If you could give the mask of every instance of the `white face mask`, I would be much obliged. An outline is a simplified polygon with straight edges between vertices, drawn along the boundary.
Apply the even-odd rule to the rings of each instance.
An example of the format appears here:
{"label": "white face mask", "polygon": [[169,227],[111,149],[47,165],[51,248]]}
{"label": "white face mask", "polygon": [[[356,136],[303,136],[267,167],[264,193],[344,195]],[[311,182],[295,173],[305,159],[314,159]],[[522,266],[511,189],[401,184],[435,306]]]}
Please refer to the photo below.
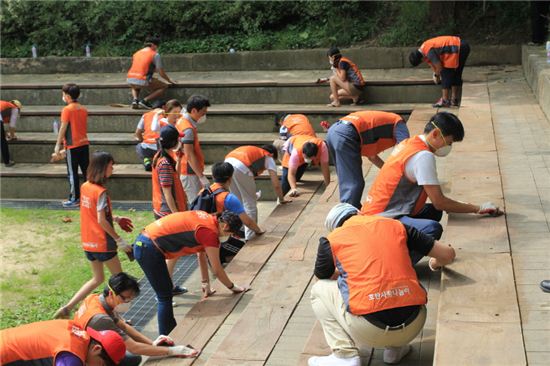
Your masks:
{"label": "white face mask", "polygon": [[204,115],[198,119],[197,124],[202,124],[206,122],[207,120],[207,119],[206,115]]}
{"label": "white face mask", "polygon": [[114,309],[117,313],[123,313],[127,312],[130,308],[131,303],[130,302],[118,304]]}
{"label": "white face mask", "polygon": [[66,103],[65,97],[62,93],[62,102],[65,103]]}
{"label": "white face mask", "polygon": [[448,156],[452,149],[452,145],[446,145],[442,147],[435,150],[434,154],[439,157],[443,157]]}
{"label": "white face mask", "polygon": [[304,157],[304,162],[309,165],[313,164],[312,163],[312,159],[308,157]]}

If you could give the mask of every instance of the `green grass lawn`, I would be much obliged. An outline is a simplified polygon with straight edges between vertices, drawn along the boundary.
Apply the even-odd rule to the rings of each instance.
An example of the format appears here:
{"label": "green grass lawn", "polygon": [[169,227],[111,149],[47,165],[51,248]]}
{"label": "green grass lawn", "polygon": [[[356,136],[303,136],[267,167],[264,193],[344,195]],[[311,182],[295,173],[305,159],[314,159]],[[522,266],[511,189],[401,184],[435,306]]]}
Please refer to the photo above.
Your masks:
{"label": "green grass lawn", "polygon": [[[0,213],[0,231],[2,256],[0,263],[0,329],[37,321],[50,319],[57,308],[69,300],[85,281],[91,278],[91,271],[80,245],[80,232],[79,211],[36,209],[17,209],[1,208]],[[125,233],[115,224],[118,233],[123,235],[128,242],[132,242],[144,226],[153,221],[152,211],[130,211],[115,210],[115,215],[128,216],[134,221],[134,233]],[[144,276],[136,261],[130,263],[125,254],[119,253],[123,270],[139,278]],[[64,223],[63,218],[70,218],[72,222]],[[106,268],[105,279],[110,275]],[[102,285],[97,291],[102,290]]]}

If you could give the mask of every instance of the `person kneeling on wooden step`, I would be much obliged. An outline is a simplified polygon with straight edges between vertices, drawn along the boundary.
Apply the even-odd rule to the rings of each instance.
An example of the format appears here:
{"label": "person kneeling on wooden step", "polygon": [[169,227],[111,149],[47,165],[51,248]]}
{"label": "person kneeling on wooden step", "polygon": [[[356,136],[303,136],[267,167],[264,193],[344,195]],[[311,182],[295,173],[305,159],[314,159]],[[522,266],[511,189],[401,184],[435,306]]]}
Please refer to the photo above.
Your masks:
{"label": "person kneeling on wooden step", "polygon": [[242,222],[236,214],[225,210],[219,217],[203,211],[184,211],[170,214],[146,226],[133,245],[135,257],[150,283],[156,294],[158,305],[157,309],[159,334],[169,335],[177,324],[173,313],[172,294],[173,286],[165,260],[197,253],[202,280],[203,298],[208,297],[214,293],[210,286],[210,281],[208,271],[208,261],[210,263],[212,270],[219,281],[235,294],[244,292],[248,290],[249,286],[237,286],[230,280],[221,264],[219,256],[220,237],[225,237],[239,232],[242,226]]}
{"label": "person kneeling on wooden step", "polygon": [[129,310],[131,301],[135,299],[140,293],[139,285],[136,279],[123,272],[110,277],[107,285],[101,294],[92,294],[85,299],[76,313],[74,319],[75,324],[83,329],[91,328],[97,331],[104,331],[108,330],[117,332],[123,339],[127,350],[126,355],[119,365],[124,366],[138,366],[142,360],[141,355],[150,356],[164,356],[195,357],[199,352],[187,346],[177,346],[170,337],[162,335],[153,341],[126,322],[121,315]]}
{"label": "person kneeling on wooden step", "polygon": [[[220,214],[226,210],[237,214],[245,226],[251,230],[257,235],[261,235],[265,233],[251,217],[246,213],[244,208],[237,196],[229,192],[232,180],[234,169],[232,165],[226,162],[217,162],[212,167],[212,177],[215,183],[210,185],[209,189],[203,189],[192,204],[191,209]],[[237,235],[230,235],[227,240],[221,243],[220,250],[220,261],[227,264],[238,252],[244,246],[245,242],[241,239],[244,235],[244,232]]]}
{"label": "person kneeling on wooden step", "polygon": [[313,310],[323,329],[327,343],[332,349],[332,355],[321,357],[310,357],[308,366],[360,366],[359,347],[385,348],[383,361],[392,364],[398,363],[410,350],[409,343],[422,331],[426,318],[427,293],[420,284],[410,259],[411,250],[430,256],[430,268],[437,269],[452,262],[455,257],[454,249],[396,220],[377,216],[362,215],[353,205],[341,203],[330,209],[325,222],[329,235],[320,239],[314,273],[320,279],[311,289],[311,299]]}
{"label": "person kneeling on wooden step", "polygon": [[284,196],[288,193],[292,198],[300,195],[296,182],[300,181],[308,166],[321,166],[321,169],[326,187],[330,182],[329,158],[328,149],[325,142],[317,137],[298,135],[290,138],[284,146],[284,155],[282,161],[283,170],[281,178],[281,185]]}

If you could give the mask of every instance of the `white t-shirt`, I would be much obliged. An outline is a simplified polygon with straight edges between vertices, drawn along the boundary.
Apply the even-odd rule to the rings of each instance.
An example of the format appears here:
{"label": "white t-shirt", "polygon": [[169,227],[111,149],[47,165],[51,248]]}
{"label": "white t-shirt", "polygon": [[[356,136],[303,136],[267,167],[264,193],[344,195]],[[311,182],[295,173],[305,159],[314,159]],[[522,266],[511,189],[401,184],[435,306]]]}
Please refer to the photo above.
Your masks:
{"label": "white t-shirt", "polygon": [[[239,160],[235,158],[230,157],[225,159],[225,162],[227,162],[231,164],[234,168],[238,170],[242,173],[248,175],[252,177],[254,176],[252,172],[244,163]],[[277,172],[277,167],[275,162],[273,158],[268,156],[266,156],[265,161],[265,169]]]}
{"label": "white t-shirt", "polygon": [[[421,186],[426,185],[440,185],[437,175],[437,170],[435,156],[431,151],[423,150],[413,155],[407,162],[405,166],[405,174],[407,178]],[[426,143],[425,135],[419,135],[419,138]]]}

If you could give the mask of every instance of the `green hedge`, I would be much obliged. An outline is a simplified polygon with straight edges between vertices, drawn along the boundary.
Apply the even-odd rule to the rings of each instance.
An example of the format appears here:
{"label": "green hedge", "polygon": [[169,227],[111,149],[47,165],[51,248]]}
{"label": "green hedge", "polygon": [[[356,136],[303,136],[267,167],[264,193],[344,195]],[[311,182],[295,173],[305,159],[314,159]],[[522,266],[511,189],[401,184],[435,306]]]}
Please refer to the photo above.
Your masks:
{"label": "green hedge", "polygon": [[231,48],[238,50],[260,50],[326,47],[334,44],[347,46],[359,43],[385,46],[412,45],[435,34],[458,33],[474,37],[485,36],[483,41],[492,42],[491,37],[500,42],[509,43],[528,34],[528,2],[483,3],[453,2],[377,2],[355,1],[212,1],[206,2],[186,1],[45,1],[3,0],[0,18],[2,24],[1,57],[29,57],[32,44],[36,44],[40,55],[83,55],[85,44],[91,42],[93,56],[127,56],[140,47],[145,37],[150,34],[158,34],[163,41],[161,52],[166,53],[205,52],[223,52]]}

